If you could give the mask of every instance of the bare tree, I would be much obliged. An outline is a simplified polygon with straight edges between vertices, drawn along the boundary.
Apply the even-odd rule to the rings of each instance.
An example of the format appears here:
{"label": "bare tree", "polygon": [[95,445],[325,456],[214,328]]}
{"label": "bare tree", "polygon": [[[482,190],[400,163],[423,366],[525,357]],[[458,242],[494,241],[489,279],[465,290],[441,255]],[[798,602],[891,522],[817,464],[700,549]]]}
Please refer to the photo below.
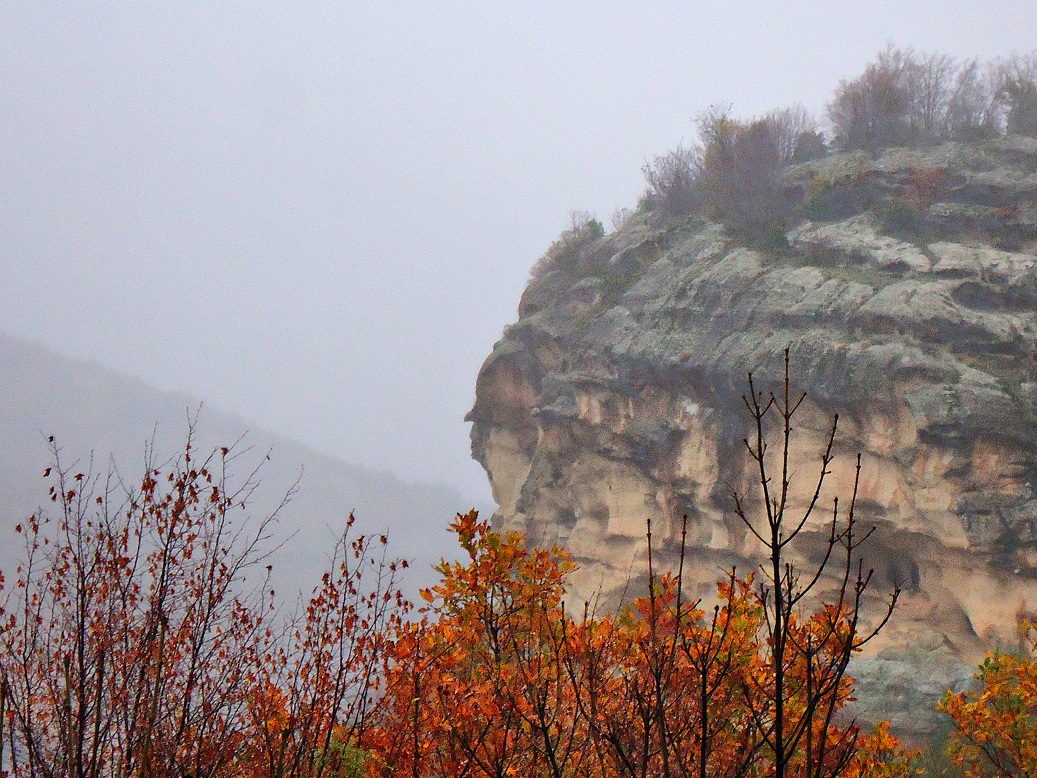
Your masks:
{"label": "bare tree", "polygon": [[948,100],[947,111],[948,136],[955,140],[971,141],[988,139],[1000,135],[1002,124],[999,105],[1000,76],[996,67],[979,63],[975,58],[963,63],[957,71]]}
{"label": "bare tree", "polygon": [[610,219],[610,223],[614,231],[618,231],[622,229],[633,214],[633,210],[625,207],[615,209]]}
{"label": "bare tree", "polygon": [[1037,137],[1037,51],[1029,55],[1016,55],[1001,63],[999,68],[1001,77],[1000,94],[1005,113],[1006,129],[1008,133]]}
{"label": "bare tree", "polygon": [[[779,394],[759,392],[750,373],[749,394],[743,397],[754,429],[744,443],[758,477],[759,501],[762,505],[762,521],[754,520],[747,496],[734,493],[736,513],[752,535],[762,544],[769,558],[762,566],[756,595],[765,615],[765,641],[770,673],[747,689],[756,723],[772,759],[774,778],[785,778],[794,760],[799,759],[808,778],[836,778],[846,769],[857,750],[857,727],[833,728],[835,714],[850,694],[845,675],[851,657],[880,631],[892,615],[901,590],[896,586],[881,617],[869,628],[862,622],[864,599],[874,571],[865,568],[858,551],[872,532],[859,530],[855,511],[861,464],[858,454],[853,490],[847,509],[841,514],[838,497],[834,499],[820,563],[803,571],[791,559],[798,541],[808,533],[831,464],[839,416],[835,416],[812,493],[802,513],[791,514],[793,418],[806,396],[793,397],[789,372],[789,352],[786,348],[783,388]],[[822,586],[835,578],[835,596],[820,597]],[[772,455],[768,441],[776,431],[780,443]]]}
{"label": "bare tree", "polygon": [[910,116],[912,105],[909,77],[910,53],[889,45],[869,66],[861,76],[850,82],[841,82],[827,111],[834,129],[836,143],[843,150],[861,149],[874,150],[885,146],[908,145],[912,140]]}
{"label": "bare tree", "polygon": [[647,186],[645,198],[649,205],[670,217],[685,216],[695,211],[698,205],[695,189],[696,171],[698,164],[698,153],[696,148],[680,146],[665,154],[657,156],[650,162],[646,162],[642,168]]}
{"label": "bare tree", "polygon": [[815,134],[817,130],[817,122],[811,114],[801,105],[797,104],[792,106],[771,111],[763,119],[771,128],[776,140],[779,160],[784,164],[788,164],[792,162],[796,155],[797,150],[804,137]]}
{"label": "bare tree", "polygon": [[913,133],[919,142],[932,143],[945,139],[948,134],[947,117],[949,100],[954,84],[957,68],[954,60],[950,55],[935,53],[923,53],[915,55],[909,53],[905,61],[905,72],[908,91],[911,97],[910,121]]}

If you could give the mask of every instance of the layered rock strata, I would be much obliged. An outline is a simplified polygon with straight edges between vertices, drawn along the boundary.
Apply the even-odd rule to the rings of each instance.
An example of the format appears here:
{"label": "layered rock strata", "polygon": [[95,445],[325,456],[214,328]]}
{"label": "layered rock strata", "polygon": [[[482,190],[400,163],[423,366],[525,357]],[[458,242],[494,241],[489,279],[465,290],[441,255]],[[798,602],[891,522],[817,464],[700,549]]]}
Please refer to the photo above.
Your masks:
{"label": "layered rock strata", "polygon": [[[802,217],[786,235],[787,245],[767,252],[746,247],[720,226],[694,216],[677,224],[642,209],[607,237],[555,245],[522,296],[518,321],[507,329],[480,371],[471,419],[473,454],[491,478],[498,526],[522,530],[534,544],[559,543],[579,562],[571,597],[614,604],[645,576],[645,522],[650,519],[659,556],[671,566],[679,554],[682,515],[690,517],[685,548],[690,589],[707,598],[725,569],[755,570],[761,550],[733,512],[732,493],[754,494],[742,440],[751,432],[742,399],[749,371],[760,386],[779,387],[785,347],[791,348],[793,389],[807,393],[793,440],[793,509],[808,501],[832,417],[839,414],[838,454],[821,503],[851,493],[854,455],[863,456],[857,516],[877,529],[863,555],[875,571],[875,596],[899,584],[906,591],[897,614],[871,652],[916,668],[918,644],[941,668],[931,686],[961,684],[964,669],[993,646],[1015,646],[1017,619],[1037,610],[1037,202],[1037,140],[1010,137],[984,144],[840,155],[793,167],[785,174],[786,192]],[[816,554],[827,515],[818,514],[798,558],[805,564]]]}

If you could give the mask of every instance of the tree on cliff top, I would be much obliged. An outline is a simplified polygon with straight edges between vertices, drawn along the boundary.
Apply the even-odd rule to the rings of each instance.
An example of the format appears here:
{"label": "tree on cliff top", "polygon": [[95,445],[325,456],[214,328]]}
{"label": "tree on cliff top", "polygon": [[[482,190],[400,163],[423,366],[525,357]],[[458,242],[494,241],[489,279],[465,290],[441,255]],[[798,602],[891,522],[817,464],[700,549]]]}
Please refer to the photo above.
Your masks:
{"label": "tree on cliff top", "polygon": [[1027,56],[1013,56],[1001,65],[1000,70],[1001,81],[1000,88],[1006,111],[1006,130],[1011,133],[1037,137],[1037,52]]}
{"label": "tree on cliff top", "polygon": [[856,79],[841,82],[828,108],[837,147],[845,151],[860,149],[875,151],[884,147],[928,145],[948,140],[980,140],[992,138],[1003,133],[1037,136],[1037,54],[1017,55],[983,64],[971,59],[960,63],[948,55],[936,53],[919,53],[889,45]]}
{"label": "tree on cliff top", "polygon": [[647,187],[642,203],[666,219],[673,219],[700,212],[730,228],[736,235],[755,245],[773,248],[783,246],[785,221],[792,205],[786,200],[780,180],[781,171],[794,159],[801,160],[815,157],[824,143],[816,131],[816,124],[802,106],[780,109],[748,122],[740,122],[730,115],[730,106],[714,106],[698,116],[699,145],[686,148],[682,146],[647,163],[642,167]]}

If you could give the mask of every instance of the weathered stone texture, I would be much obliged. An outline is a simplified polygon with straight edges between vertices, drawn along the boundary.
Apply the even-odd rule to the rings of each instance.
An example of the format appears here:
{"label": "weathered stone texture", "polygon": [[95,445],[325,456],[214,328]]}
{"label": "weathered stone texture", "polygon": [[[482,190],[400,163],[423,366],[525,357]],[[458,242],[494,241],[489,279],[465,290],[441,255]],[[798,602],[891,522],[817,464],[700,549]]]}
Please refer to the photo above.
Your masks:
{"label": "weathered stone texture", "polygon": [[[582,250],[577,260],[533,278],[521,301],[518,322],[509,327],[481,370],[473,411],[473,455],[486,467],[498,505],[498,525],[523,530],[533,543],[559,542],[574,552],[580,568],[573,581],[573,600],[615,599],[645,571],[645,521],[650,520],[664,560],[676,559],[682,515],[689,515],[687,550],[692,590],[705,597],[725,569],[753,570],[759,549],[732,512],[731,491],[752,492],[741,439],[750,433],[741,398],[750,370],[759,386],[778,387],[784,348],[791,347],[794,388],[807,394],[795,440],[794,504],[805,505],[832,415],[839,413],[838,457],[824,497],[849,496],[855,452],[863,463],[858,509],[878,529],[867,558],[876,569],[875,591],[903,584],[904,602],[868,662],[887,660],[895,688],[914,661],[904,651],[924,640],[939,646],[943,670],[919,669],[937,687],[994,645],[1014,646],[1018,616],[1037,610],[1037,240],[1037,142],[1009,138],[981,145],[836,156],[792,168],[786,177],[803,195],[804,220],[787,233],[790,248],[770,256],[738,245],[721,227],[695,217],[682,224],[659,224],[648,214],[636,215],[619,231]],[[892,229],[878,214],[903,201],[915,209],[910,229]],[[860,666],[866,677],[879,676],[873,664]]]}

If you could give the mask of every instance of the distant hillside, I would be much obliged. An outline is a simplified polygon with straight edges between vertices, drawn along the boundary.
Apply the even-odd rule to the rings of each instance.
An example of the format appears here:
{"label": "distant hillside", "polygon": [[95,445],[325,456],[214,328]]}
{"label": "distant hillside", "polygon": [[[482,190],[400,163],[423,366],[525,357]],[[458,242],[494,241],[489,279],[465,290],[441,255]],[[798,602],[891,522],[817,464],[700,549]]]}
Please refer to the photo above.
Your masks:
{"label": "distant hillside", "polygon": [[0,568],[9,569],[19,546],[11,528],[46,501],[47,482],[40,475],[51,459],[47,437],[52,434],[61,448],[61,459],[69,465],[78,460],[82,470],[93,452],[94,471],[106,471],[112,461],[129,482],[140,479],[146,445],[152,442],[158,462],[182,452],[190,416],[197,414],[196,441],[199,450],[206,451],[241,440],[240,476],[262,461],[262,483],[252,515],[272,510],[300,475],[299,489],[278,520],[276,539],[285,543],[274,558],[276,582],[291,589],[306,588],[325,562],[325,552],[351,510],[355,512],[361,531],[390,533],[392,554],[412,560],[411,587],[431,581],[430,565],[455,551],[446,527],[456,512],[470,509],[459,493],[445,486],[403,482],[389,473],[370,470],[317,452],[287,438],[252,428],[242,418],[202,406],[200,399],[184,394],[160,391],[140,381],[93,364],[64,357],[37,344],[0,334]]}

